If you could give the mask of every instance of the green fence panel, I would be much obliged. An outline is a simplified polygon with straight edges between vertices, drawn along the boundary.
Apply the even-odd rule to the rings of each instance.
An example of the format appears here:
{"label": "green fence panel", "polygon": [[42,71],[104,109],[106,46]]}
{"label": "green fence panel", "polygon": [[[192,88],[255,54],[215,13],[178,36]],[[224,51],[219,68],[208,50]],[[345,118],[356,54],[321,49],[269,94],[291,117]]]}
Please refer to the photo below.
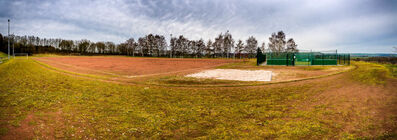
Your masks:
{"label": "green fence panel", "polygon": [[294,58],[294,53],[267,53],[266,55],[267,65],[284,65],[291,66],[295,65]]}
{"label": "green fence panel", "polygon": [[295,60],[295,65],[311,65],[311,62],[313,58],[311,57],[313,56],[312,53],[296,53],[295,56],[296,57]]}
{"label": "green fence panel", "polygon": [[287,59],[268,59],[267,61],[267,65],[287,65]]}
{"label": "green fence panel", "polygon": [[284,65],[288,66],[301,65],[339,65],[337,64],[344,65],[349,65],[350,63],[350,54],[335,54],[337,53],[328,54],[317,52],[306,52],[302,53],[267,53],[266,55],[266,59],[267,65]]}
{"label": "green fence panel", "polygon": [[337,65],[337,59],[315,59],[312,61],[312,65]]}

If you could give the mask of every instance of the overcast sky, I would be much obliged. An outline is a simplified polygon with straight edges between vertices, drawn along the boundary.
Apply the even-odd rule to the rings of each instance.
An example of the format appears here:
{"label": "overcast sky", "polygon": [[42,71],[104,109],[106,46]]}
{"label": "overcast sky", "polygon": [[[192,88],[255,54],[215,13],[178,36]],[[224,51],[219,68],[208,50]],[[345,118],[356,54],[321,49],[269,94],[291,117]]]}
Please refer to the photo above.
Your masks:
{"label": "overcast sky", "polygon": [[174,36],[183,35],[191,39],[212,39],[219,34],[229,30],[235,40],[241,39],[245,40],[250,36],[255,36],[261,44],[263,40],[267,45],[271,33],[283,30],[289,38],[294,38],[300,49],[311,50],[329,50],[336,49],[340,52],[392,53],[392,47],[397,45],[397,1],[389,0],[307,0],[295,1],[279,0],[83,0],[0,0],[0,34],[7,35],[7,19],[11,18],[11,33],[18,35],[32,35],[41,37],[71,39],[75,40],[86,39],[94,41],[112,41],[116,43],[123,42],[131,37],[137,38],[150,33],[164,35],[169,39],[170,33]]}

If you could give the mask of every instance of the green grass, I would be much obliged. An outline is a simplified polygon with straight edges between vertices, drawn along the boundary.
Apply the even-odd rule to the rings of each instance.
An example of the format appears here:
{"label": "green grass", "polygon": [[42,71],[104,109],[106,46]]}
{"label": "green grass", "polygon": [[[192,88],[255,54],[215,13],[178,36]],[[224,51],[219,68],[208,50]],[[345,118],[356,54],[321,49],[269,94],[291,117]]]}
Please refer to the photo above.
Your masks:
{"label": "green grass", "polygon": [[305,69],[303,70],[310,70],[308,71],[315,70],[324,70],[330,68],[327,66],[308,66],[303,68]]}
{"label": "green grass", "polygon": [[[305,139],[340,138],[343,131],[339,129],[344,123],[321,118],[339,116],[338,112],[324,105],[312,110],[303,110],[296,106],[299,102],[303,103],[312,96],[328,89],[328,83],[308,84],[294,84],[287,86],[276,86],[269,88],[258,87],[242,88],[174,88],[150,86],[137,86],[109,83],[69,76],[50,71],[31,60],[10,60],[0,66],[0,135],[8,132],[7,125],[20,126],[27,115],[33,114],[38,118],[33,122],[28,122],[30,126],[35,127],[35,135],[39,137],[52,129],[58,138],[67,139],[80,138],[114,139],[121,138],[125,139],[133,137],[139,138],[168,139],[172,138],[177,139],[197,138],[208,139],[272,139],[276,138],[287,139]],[[60,111],[60,120],[55,120],[56,117],[47,114],[53,114]],[[179,84],[171,79],[167,82]]]}
{"label": "green grass", "polygon": [[295,65],[306,65],[306,66],[311,64],[311,62],[295,61]]}
{"label": "green grass", "polygon": [[8,59],[8,55],[7,54],[0,51],[0,64],[5,63],[7,61],[8,61],[7,57]]}
{"label": "green grass", "polygon": [[64,70],[54,67],[42,62],[35,60],[31,60],[38,64],[42,65],[42,66],[47,68],[51,70],[53,70],[67,74],[69,74],[77,76],[87,77],[92,78],[105,80],[109,80],[111,78],[119,77],[116,75],[96,75],[90,74],[78,73]]}
{"label": "green grass", "polygon": [[70,56],[68,55],[64,55],[54,54],[48,53],[50,54],[45,53],[47,54],[35,54],[32,56],[37,57],[55,57],[66,56]]}
{"label": "green grass", "polygon": [[391,78],[392,77],[397,78],[397,65],[389,64],[384,64],[389,70]]}
{"label": "green grass", "polygon": [[256,69],[261,68],[256,65],[256,59],[246,59],[240,62],[230,63],[216,67],[216,68],[221,69]]}
{"label": "green grass", "polygon": [[355,63],[353,64],[358,66],[357,70],[351,73],[354,80],[371,85],[384,84],[387,77],[388,76],[390,75],[390,71],[389,70],[385,65],[373,63],[364,62],[360,61],[361,62],[352,62]]}
{"label": "green grass", "polygon": [[0,51],[0,58],[3,57],[7,57],[7,54]]}

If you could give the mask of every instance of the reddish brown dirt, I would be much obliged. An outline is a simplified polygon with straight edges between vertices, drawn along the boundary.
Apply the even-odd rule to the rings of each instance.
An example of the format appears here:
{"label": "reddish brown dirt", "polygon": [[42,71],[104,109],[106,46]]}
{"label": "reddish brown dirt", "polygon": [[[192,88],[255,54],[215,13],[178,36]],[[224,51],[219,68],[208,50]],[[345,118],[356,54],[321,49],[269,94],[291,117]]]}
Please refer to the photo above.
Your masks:
{"label": "reddish brown dirt", "polygon": [[34,135],[33,131],[33,126],[29,125],[29,121],[30,122],[34,120],[34,116],[33,114],[29,114],[20,124],[21,125],[17,127],[13,126],[9,126],[8,128],[9,130],[7,134],[1,137],[0,138],[2,140],[11,140],[28,139],[33,139]]}
{"label": "reddish brown dirt", "polygon": [[[26,118],[20,122],[21,125],[17,127],[13,126],[8,126],[9,132],[5,135],[0,137],[0,140],[14,140],[35,139],[59,139],[64,137],[63,131],[65,126],[64,125],[65,121],[63,117],[62,116],[62,111],[59,111],[55,112],[46,112],[42,114],[44,115],[39,116],[32,113],[28,114]],[[41,133],[36,133],[39,132]]]}
{"label": "reddish brown dirt", "polygon": [[136,76],[152,74],[158,74],[174,72],[190,70],[191,69],[206,68],[210,68],[224,64],[238,61],[240,60],[214,59],[193,59],[165,58],[143,58],[121,57],[41,57],[35,59],[55,67],[69,71],[81,73],[91,74],[110,75],[115,75]]}
{"label": "reddish brown dirt", "polygon": [[[361,137],[367,137],[371,138],[379,136],[381,134],[387,135],[389,134],[397,134],[395,119],[395,114],[397,114],[397,91],[397,79],[388,79],[385,85],[369,85],[351,80],[349,73],[306,81],[301,81],[302,83],[313,84],[317,85],[314,90],[322,89],[319,93],[306,100],[299,101],[290,103],[296,105],[295,110],[315,110],[317,109],[323,111],[327,110],[329,111],[333,111],[334,114],[320,114],[316,117],[323,120],[332,120],[344,125],[337,130],[339,131],[354,134]],[[322,106],[326,108],[318,109]],[[340,136],[333,136],[336,137],[343,137],[342,135]]]}

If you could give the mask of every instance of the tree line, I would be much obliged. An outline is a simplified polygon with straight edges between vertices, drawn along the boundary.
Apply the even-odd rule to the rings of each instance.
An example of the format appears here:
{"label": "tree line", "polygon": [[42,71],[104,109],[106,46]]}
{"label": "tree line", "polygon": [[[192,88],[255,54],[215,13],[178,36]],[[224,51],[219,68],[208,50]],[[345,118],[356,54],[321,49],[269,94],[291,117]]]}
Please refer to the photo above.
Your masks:
{"label": "tree line", "polygon": [[[179,57],[177,58],[189,57],[202,58],[200,57],[223,58],[237,58],[254,57],[259,46],[258,41],[255,37],[251,36],[246,41],[240,40],[235,41],[230,33],[228,31],[225,33],[221,33],[213,40],[204,41],[203,39],[195,40],[191,40],[181,35],[177,37],[171,37],[169,45],[163,35],[149,34],[136,40],[132,38],[127,39],[125,42],[117,44],[110,42],[93,42],[87,39],[77,40],[51,39],[35,37],[36,36],[17,36],[11,35],[9,39],[7,36],[0,35],[0,51],[6,52],[8,51],[7,44],[10,38],[11,48],[15,47],[15,53],[27,53],[31,54],[48,53],[75,54],[84,55],[92,55],[97,54],[137,56],[156,57]],[[287,40],[284,31],[280,31],[276,33],[273,33],[269,39],[268,48],[265,48],[266,44],[263,42],[260,48],[264,52],[297,52],[297,45],[293,39],[291,38]]]}

